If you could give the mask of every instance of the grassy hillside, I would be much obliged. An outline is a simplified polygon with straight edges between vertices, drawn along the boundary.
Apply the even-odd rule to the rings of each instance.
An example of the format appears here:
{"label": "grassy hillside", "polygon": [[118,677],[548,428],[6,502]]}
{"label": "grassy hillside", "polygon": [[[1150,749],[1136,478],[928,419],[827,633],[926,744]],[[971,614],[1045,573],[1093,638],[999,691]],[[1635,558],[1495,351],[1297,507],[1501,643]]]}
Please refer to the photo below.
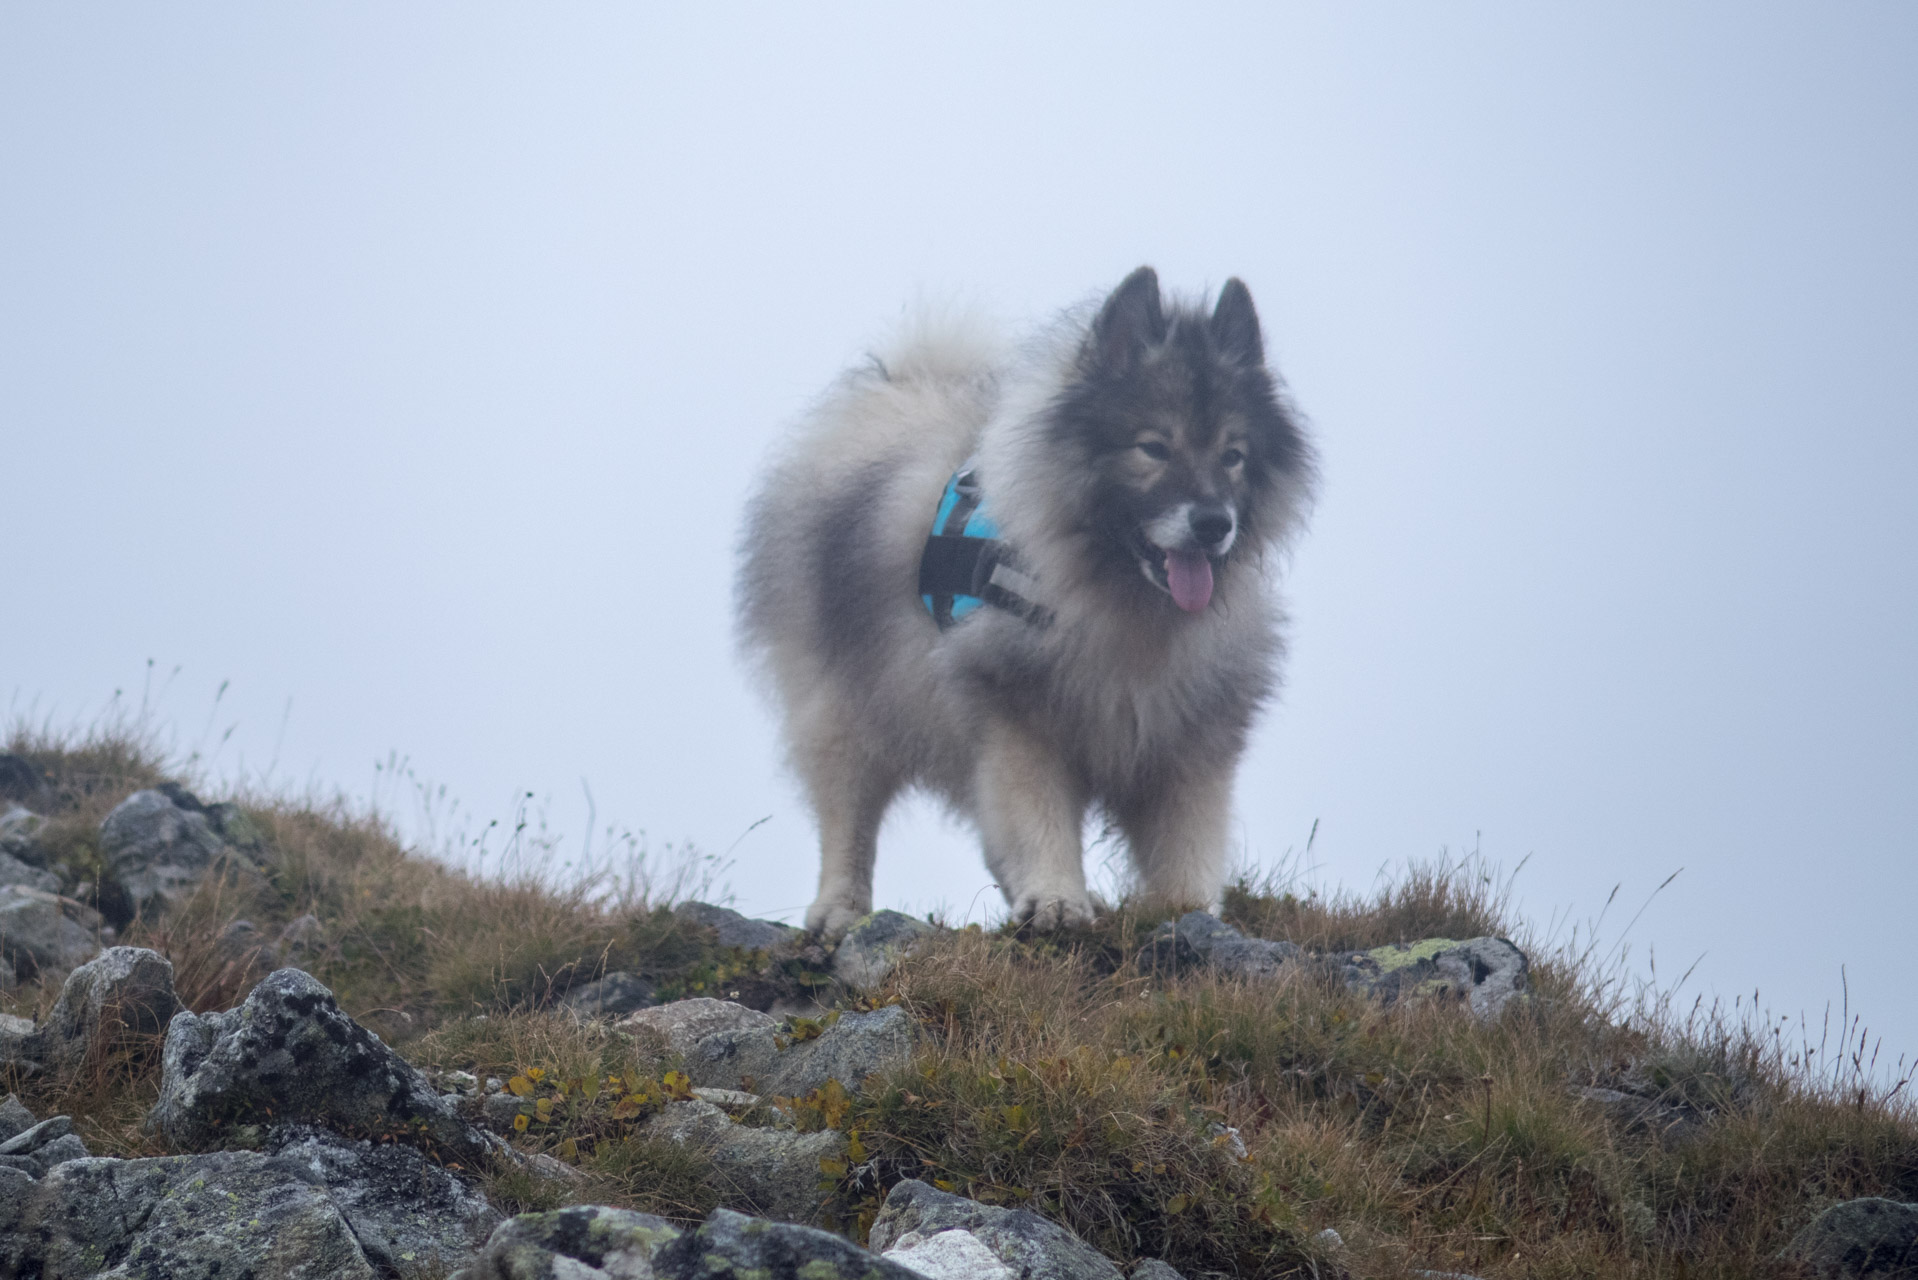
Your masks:
{"label": "grassy hillside", "polygon": [[[858,1237],[890,1184],[911,1175],[989,1202],[1027,1206],[1065,1223],[1116,1259],[1161,1256],[1188,1274],[1302,1275],[1336,1260],[1354,1275],[1391,1277],[1428,1267],[1489,1277],[1787,1275],[1768,1259],[1822,1206],[1859,1195],[1918,1200],[1918,1123],[1902,1090],[1873,1087],[1860,1063],[1819,1071],[1780,1029],[1630,1006],[1594,961],[1532,947],[1534,996],[1489,1025],[1432,1001],[1382,1007],[1307,969],[1267,986],[1202,975],[1170,981],[1143,976],[1131,961],[1156,921],[1121,909],[1086,931],[1036,938],[970,928],[937,936],[863,1002],[904,1003],[923,1029],[912,1065],[849,1096],[835,1090],[781,1103],[801,1127],[833,1126],[854,1135],[849,1161],[822,1171],[840,1229]],[[383,823],[348,806],[239,795],[250,862],[206,880],[193,900],[156,921],[129,919],[100,876],[99,822],[127,794],[169,780],[163,760],[126,735],[65,743],[21,731],[8,748],[32,764],[51,823],[41,836],[68,895],[97,906],[125,943],[153,947],[173,960],[181,1000],[202,1012],[235,1005],[273,960],[265,949],[286,924],[311,913],[320,925],[298,962],[336,991],[342,1005],[421,1066],[509,1078],[541,1100],[517,1143],[579,1165],[576,1183],[497,1172],[489,1190],[506,1209],[591,1201],[697,1217],[726,1197],[696,1157],[633,1132],[647,1101],[677,1088],[670,1054],[555,1007],[566,991],[613,969],[645,974],[666,998],[687,995],[840,1002],[817,947],[781,961],[722,947],[631,882],[556,883],[534,872],[478,879],[406,850]],[[1246,933],[1328,950],[1490,934],[1529,941],[1482,873],[1439,866],[1414,870],[1368,899],[1289,893],[1282,884],[1235,886],[1225,916]],[[36,1113],[70,1112],[96,1154],[160,1154],[140,1122],[158,1087],[156,1046],[138,1046],[76,1079],[10,1079]],[[52,1004],[57,979],[0,995],[0,1010],[31,1016]],[[1340,1252],[1314,1236],[1328,1227],[1344,1239]]]}

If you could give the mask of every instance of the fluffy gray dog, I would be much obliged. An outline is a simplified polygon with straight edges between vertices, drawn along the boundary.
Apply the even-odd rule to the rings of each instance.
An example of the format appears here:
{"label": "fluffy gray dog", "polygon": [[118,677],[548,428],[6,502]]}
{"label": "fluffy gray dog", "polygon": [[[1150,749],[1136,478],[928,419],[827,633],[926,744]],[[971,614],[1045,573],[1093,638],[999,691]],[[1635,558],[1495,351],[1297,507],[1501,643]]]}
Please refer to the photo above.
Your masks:
{"label": "fluffy gray dog", "polygon": [[743,644],[762,661],[782,707],[788,750],[817,814],[823,866],[807,926],[835,934],[870,910],[877,833],[891,800],[910,785],[933,790],[978,827],[987,863],[1016,916],[1044,929],[1091,920],[1080,835],[1093,804],[1124,832],[1140,895],[1161,907],[1214,905],[1222,894],[1233,777],[1253,718],[1273,690],[1282,647],[1269,563],[1300,524],[1314,475],[1312,452],[1268,362],[1249,290],[1229,279],[1211,308],[1162,302],[1156,273],[1140,267],[1101,304],[1069,313],[1023,349],[1006,353],[962,326],[922,323],[891,351],[844,375],[808,416],[749,507],[739,591]]}

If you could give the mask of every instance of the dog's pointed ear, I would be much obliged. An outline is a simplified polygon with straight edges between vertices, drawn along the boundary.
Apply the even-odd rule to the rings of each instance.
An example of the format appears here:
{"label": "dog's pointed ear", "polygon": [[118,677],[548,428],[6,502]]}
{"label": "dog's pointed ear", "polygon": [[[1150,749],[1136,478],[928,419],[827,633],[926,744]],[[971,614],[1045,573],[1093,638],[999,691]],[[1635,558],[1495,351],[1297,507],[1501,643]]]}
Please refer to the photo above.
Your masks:
{"label": "dog's pointed ear", "polygon": [[1090,352],[1099,368],[1116,372],[1130,368],[1149,346],[1163,341],[1167,333],[1156,272],[1150,266],[1141,266],[1130,274],[1106,300],[1093,326]]}
{"label": "dog's pointed ear", "polygon": [[1261,328],[1249,290],[1242,281],[1235,277],[1228,280],[1220,291],[1209,325],[1217,349],[1231,360],[1250,365],[1263,363],[1264,355]]}

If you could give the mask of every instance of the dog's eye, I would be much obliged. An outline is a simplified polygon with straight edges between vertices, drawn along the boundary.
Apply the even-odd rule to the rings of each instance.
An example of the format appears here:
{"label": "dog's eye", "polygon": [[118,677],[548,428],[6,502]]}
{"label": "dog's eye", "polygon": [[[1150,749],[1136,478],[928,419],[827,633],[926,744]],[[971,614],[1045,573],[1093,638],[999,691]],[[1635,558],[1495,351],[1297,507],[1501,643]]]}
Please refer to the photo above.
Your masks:
{"label": "dog's eye", "polygon": [[1165,443],[1155,440],[1143,440],[1136,445],[1146,456],[1156,461],[1164,461],[1170,458],[1170,449]]}
{"label": "dog's eye", "polygon": [[1220,459],[1222,465],[1229,469],[1237,467],[1245,461],[1245,454],[1236,447],[1223,452]]}

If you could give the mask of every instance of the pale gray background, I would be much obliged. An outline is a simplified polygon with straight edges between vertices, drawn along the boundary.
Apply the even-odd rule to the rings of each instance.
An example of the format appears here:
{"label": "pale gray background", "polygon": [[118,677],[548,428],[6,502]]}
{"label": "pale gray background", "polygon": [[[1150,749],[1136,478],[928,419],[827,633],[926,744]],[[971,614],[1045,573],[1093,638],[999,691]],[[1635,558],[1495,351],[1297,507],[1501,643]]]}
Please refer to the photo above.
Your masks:
{"label": "pale gray background", "polygon": [[[1630,935],[1668,982],[1703,953],[1692,989],[1818,1014],[1842,989],[1897,1050],[1918,1049],[1908,941],[1918,853],[1918,443],[1918,7],[1742,4],[1125,7],[674,7],[10,5],[0,10],[0,516],[5,542],[0,691],[16,716],[85,725],[123,688],[137,707],[150,657],[154,722],[219,775],[375,797],[424,828],[373,765],[395,751],[446,791],[435,839],[512,817],[516,792],[540,796],[563,853],[578,850],[590,780],[600,818],[729,856],[740,905],[791,919],[811,895],[812,835],[729,643],[730,551],[749,480],[774,434],[914,296],[970,298],[1014,320],[1039,318],[1146,261],[1189,290],[1243,275],[1325,454],[1323,502],[1291,576],[1295,642],[1284,703],[1261,729],[1239,795],[1246,860],[1270,868],[1321,825],[1308,865],[1320,885],[1369,888],[1384,864],[1473,847],[1509,867],[1535,920],[1584,920],[1622,882],[1612,933],[1668,873],[1686,868]],[[968,842],[921,807],[889,828],[878,877],[882,902],[981,918],[998,903]]]}

